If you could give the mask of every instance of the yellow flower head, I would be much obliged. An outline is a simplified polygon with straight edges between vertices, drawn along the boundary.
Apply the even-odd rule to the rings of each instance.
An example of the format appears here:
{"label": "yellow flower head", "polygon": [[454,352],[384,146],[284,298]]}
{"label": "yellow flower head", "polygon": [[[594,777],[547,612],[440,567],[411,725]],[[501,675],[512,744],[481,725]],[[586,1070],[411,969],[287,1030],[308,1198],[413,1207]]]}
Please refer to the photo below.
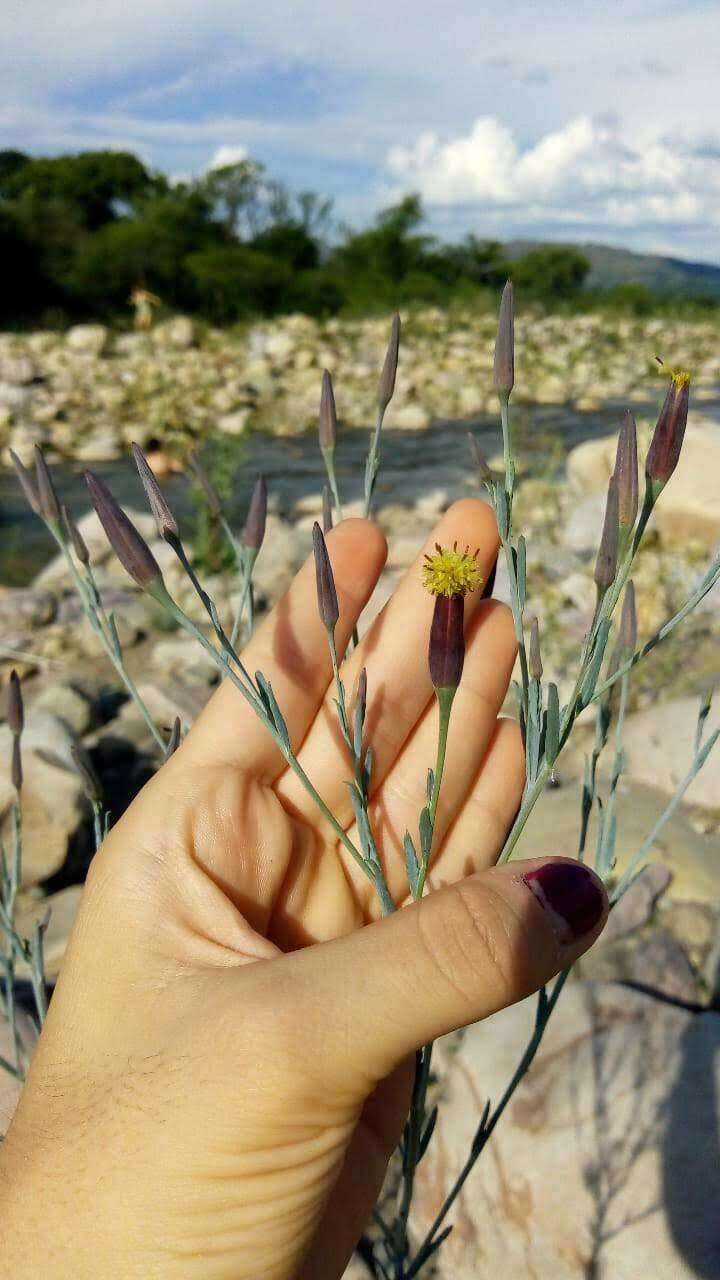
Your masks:
{"label": "yellow flower head", "polygon": [[452,597],[458,595],[463,596],[476,589],[482,584],[483,580],[476,558],[477,552],[471,553],[467,546],[464,551],[458,551],[456,542],[452,549],[445,550],[436,543],[436,554],[424,556],[426,562],[423,566],[423,585],[432,595]]}
{"label": "yellow flower head", "polygon": [[691,380],[691,374],[684,370],[674,369],[667,365],[660,357],[656,356],[655,358],[662,372],[666,375],[670,376],[672,384],[680,391],[689,384]]}

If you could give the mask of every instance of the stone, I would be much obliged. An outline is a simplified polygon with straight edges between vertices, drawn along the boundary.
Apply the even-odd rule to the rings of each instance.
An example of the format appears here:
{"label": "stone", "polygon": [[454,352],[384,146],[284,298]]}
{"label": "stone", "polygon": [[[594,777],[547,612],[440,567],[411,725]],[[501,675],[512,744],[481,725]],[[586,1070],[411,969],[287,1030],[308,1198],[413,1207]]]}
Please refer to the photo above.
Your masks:
{"label": "stone", "polygon": [[386,413],[385,424],[389,429],[410,430],[422,430],[430,426],[433,417],[428,410],[418,403],[402,404],[394,408],[392,401]]}
{"label": "stone", "polygon": [[[31,708],[27,716],[23,740],[23,762],[25,781],[22,794],[23,836],[22,885],[27,886],[43,881],[58,871],[65,861],[70,843],[83,817],[83,788],[70,753],[75,738],[62,721],[45,711],[35,711]],[[6,724],[0,727],[0,825],[7,848],[12,848],[12,815],[15,793],[10,781],[11,734]],[[49,762],[39,751],[58,757],[64,767]]]}
{"label": "stone", "polygon": [[[455,1228],[437,1255],[437,1280],[477,1280],[477,1276],[551,1277],[555,1280],[584,1280],[591,1275],[632,1279],[652,1275],[653,1280],[684,1280],[717,1274],[720,1254],[714,1205],[720,1192],[720,1166],[717,1159],[718,1099],[720,1095],[720,1017],[712,1012],[697,1014],[613,983],[571,981],[559,1001],[534,1064],[513,1097],[489,1145],[463,1188],[448,1219]],[[447,1068],[436,1131],[418,1172],[411,1229],[416,1241],[439,1209],[453,1177],[464,1163],[485,1099],[497,1100],[515,1069],[533,1030],[534,998],[469,1029],[450,1052],[437,1054]]]}
{"label": "stone", "polygon": [[214,661],[200,645],[190,637],[182,637],[161,640],[154,645],[152,652],[152,664],[162,676],[176,677],[186,683],[209,685],[218,679],[218,669]]}
{"label": "stone", "polygon": [[0,360],[0,381],[16,386],[25,386],[32,383],[37,375],[36,365],[30,356],[18,354]]}
{"label": "stone", "polygon": [[[679,811],[670,818],[648,854],[649,860],[667,867],[674,876],[666,892],[671,901],[697,901],[716,905],[720,896],[720,836],[702,836],[695,832],[683,812]],[[557,769],[563,785],[544,790],[534,808],[518,843],[515,856],[521,858],[558,854],[574,856],[577,849],[582,786],[580,776],[571,777],[570,769],[582,770],[584,753],[578,751],[577,759],[561,756]],[[629,781],[624,775],[618,786],[617,811],[616,876],[621,875],[664,809],[668,798],[650,787]],[[597,814],[595,809],[590,820],[587,847],[591,864],[597,840]],[[601,788],[606,791],[606,777],[601,775]]]}
{"label": "stone", "polygon": [[[698,711],[698,702],[690,697],[659,704],[636,713],[627,719],[623,736],[626,761],[626,776],[630,779],[653,786],[667,795],[672,794],[687,773],[693,756],[693,743]],[[703,768],[686,792],[685,801],[713,811],[720,810],[720,744],[710,754]],[[705,726],[705,739],[720,726],[720,708],[713,706]]]}
{"label": "stone", "polygon": [[663,927],[654,927],[642,936],[636,935],[607,942],[601,937],[599,944],[578,961],[578,973],[584,979],[622,981],[647,990],[659,996],[689,1004],[697,1004],[701,995],[700,983],[685,948],[675,935]]}
{"label": "stone", "polygon": [[[93,567],[104,565],[115,557],[95,510],[91,509],[75,522],[88,548]],[[56,591],[70,585],[67,564],[63,555],[58,554],[38,573],[33,581],[33,588],[45,588]],[[146,540],[150,541],[158,535],[154,519],[148,512],[138,511],[125,506],[125,511],[137,529]]]}
{"label": "stone", "polygon": [[628,890],[614,907],[602,935],[601,942],[603,946],[614,940],[639,929],[650,922],[660,899],[665,893],[672,882],[672,872],[666,867],[658,863],[651,863],[645,866]]}
{"label": "stone", "polygon": [[123,455],[124,449],[117,432],[112,427],[97,429],[74,447],[73,454],[76,461],[89,462],[114,461]]}
{"label": "stone", "polygon": [[602,532],[606,501],[605,493],[589,496],[573,508],[561,534],[562,546],[568,550],[583,556],[588,556],[597,552]]}
{"label": "stone", "polygon": [[46,625],[55,617],[57,605],[52,595],[47,592],[34,588],[0,589],[0,629],[4,630],[9,627],[38,627]]}
{"label": "stone", "polygon": [[571,450],[566,460],[566,470],[568,481],[573,488],[584,494],[606,493],[609,480],[614,469],[617,444],[617,435],[584,441]]}
{"label": "stone", "polygon": [[264,349],[256,353],[260,355],[264,355],[274,362],[284,362],[294,353],[296,346],[295,340],[287,333],[281,330],[267,335],[264,344]]}
{"label": "stone", "polygon": [[32,704],[33,711],[46,712],[56,717],[66,725],[79,737],[88,731],[93,717],[93,704],[87,697],[71,684],[62,682],[48,685],[35,699]]}
{"label": "stone", "polygon": [[81,324],[72,327],[68,330],[65,339],[66,346],[75,352],[87,354],[99,357],[106,352],[109,342],[110,334],[106,326],[99,324]]}
{"label": "stone", "polygon": [[218,421],[218,428],[224,435],[235,436],[240,436],[246,431],[252,411],[248,408],[244,408],[231,413],[223,414]]}
{"label": "stone", "polygon": [[[311,545],[309,534],[298,530],[275,514],[268,513],[265,538],[253,572],[256,595],[273,602],[279,598],[310,551]],[[239,602],[238,592],[230,597],[234,609]]]}
{"label": "stone", "polygon": [[[35,900],[16,916],[16,928],[21,937],[30,938],[33,934],[35,923],[44,919],[45,915],[49,912],[48,926],[44,935],[44,956],[46,977],[51,981],[57,979],[83,891],[83,885],[72,885],[47,896]],[[16,971],[18,978],[30,978],[30,967],[23,961],[18,961]]]}
{"label": "stone", "polygon": [[558,586],[558,591],[563,602],[571,605],[583,614],[593,614],[597,597],[597,591],[593,580],[587,575],[578,571],[573,571]]}
{"label": "stone", "polygon": [[720,489],[720,428],[712,423],[700,427],[688,425],[679,464],[662,493],[654,512],[655,524],[664,545],[683,547],[690,539],[700,544],[709,552],[713,552],[720,538],[720,505],[717,500]]}
{"label": "stone", "polygon": [[154,327],[152,336],[156,345],[162,347],[166,347],[177,350],[186,350],[194,346],[196,342],[196,331],[194,321],[188,316],[176,316]]}

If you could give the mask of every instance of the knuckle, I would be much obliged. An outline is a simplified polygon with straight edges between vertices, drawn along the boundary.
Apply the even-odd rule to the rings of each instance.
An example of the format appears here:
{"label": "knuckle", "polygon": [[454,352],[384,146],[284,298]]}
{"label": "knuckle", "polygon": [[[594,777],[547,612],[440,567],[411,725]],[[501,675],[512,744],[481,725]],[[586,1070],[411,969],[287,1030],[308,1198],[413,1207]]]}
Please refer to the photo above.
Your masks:
{"label": "knuckle", "polygon": [[492,986],[498,1005],[510,1001],[517,986],[517,948],[512,915],[503,899],[491,889],[461,882],[444,892],[441,909],[429,914],[425,921],[419,913],[423,944],[441,978],[469,1005],[476,1004],[478,988]]}

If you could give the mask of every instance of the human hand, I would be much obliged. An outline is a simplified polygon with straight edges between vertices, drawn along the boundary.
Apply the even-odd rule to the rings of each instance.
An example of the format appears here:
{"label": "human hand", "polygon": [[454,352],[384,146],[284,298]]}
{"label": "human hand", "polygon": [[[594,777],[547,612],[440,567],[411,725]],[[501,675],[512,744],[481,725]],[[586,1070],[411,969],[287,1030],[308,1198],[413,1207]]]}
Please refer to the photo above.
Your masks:
{"label": "human hand", "polygon": [[[146,787],[111,833],[91,866],[83,901],[26,1088],[0,1156],[3,1261],[15,1280],[105,1277],[221,1280],[330,1280],[339,1275],[371,1211],[406,1114],[414,1048],[531,993],[581,954],[597,936],[606,916],[605,892],[590,871],[550,859],[492,867],[523,793],[523,753],[516,724],[498,718],[516,653],[512,623],[505,607],[475,596],[466,601],[467,654],[451,721],[448,761],[435,828],[435,854],[427,899],[380,922],[372,887],[337,841],[265,730],[229,682],[219,688],[178,752]],[[350,696],[362,666],[368,673],[367,735],[376,749],[371,812],[390,890],[398,904],[407,897],[402,836],[416,827],[437,737],[437,711],[427,668],[427,640],[433,604],[420,585],[420,557],[342,670]],[[273,685],[301,762],[323,798],[353,836],[346,752],[336,725],[326,633],[317,613],[312,558],[242,655],[249,671],[261,670]],[[386,544],[373,524],[347,520],[327,537],[341,608],[336,639],[342,650],[382,568]],[[498,552],[494,516],[484,503],[464,501],[450,509],[428,542],[477,546],[481,571],[488,576]]]}

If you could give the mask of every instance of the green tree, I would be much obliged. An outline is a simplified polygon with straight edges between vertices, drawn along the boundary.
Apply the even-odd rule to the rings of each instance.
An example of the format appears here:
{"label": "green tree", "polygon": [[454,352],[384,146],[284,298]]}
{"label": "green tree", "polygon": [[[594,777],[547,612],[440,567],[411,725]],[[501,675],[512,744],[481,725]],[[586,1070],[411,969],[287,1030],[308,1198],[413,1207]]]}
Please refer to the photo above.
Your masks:
{"label": "green tree", "polygon": [[252,311],[272,313],[280,307],[283,294],[291,280],[290,267],[243,244],[211,246],[188,255],[184,265],[193,283],[195,297],[200,308],[209,319],[218,324],[231,322]]}
{"label": "green tree", "polygon": [[519,289],[528,296],[544,301],[552,302],[570,300],[580,292],[590,269],[590,263],[581,251],[570,246],[543,245],[531,251],[512,265],[512,276]]}

